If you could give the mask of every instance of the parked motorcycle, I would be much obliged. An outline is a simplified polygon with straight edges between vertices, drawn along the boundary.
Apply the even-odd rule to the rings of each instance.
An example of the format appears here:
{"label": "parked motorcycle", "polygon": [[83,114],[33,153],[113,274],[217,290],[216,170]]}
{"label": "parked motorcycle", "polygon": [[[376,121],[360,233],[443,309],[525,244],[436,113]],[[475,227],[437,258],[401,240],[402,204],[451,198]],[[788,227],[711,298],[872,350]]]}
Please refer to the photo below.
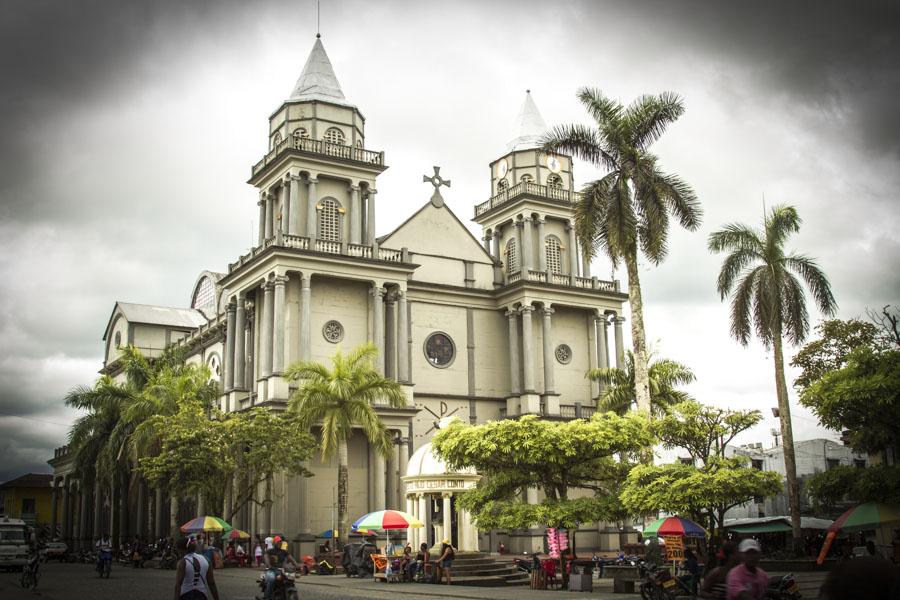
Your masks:
{"label": "parked motorcycle", "polygon": [[[273,600],[299,600],[299,595],[298,591],[295,587],[295,577],[293,573],[287,573],[284,569],[274,569],[275,573],[275,584],[273,588],[272,595]],[[261,600],[265,597],[266,585],[266,572],[262,572],[257,581],[262,595],[256,596],[257,600]]]}
{"label": "parked motorcycle", "polygon": [[651,565],[638,561],[637,566],[641,577],[640,592],[642,600],[673,600],[677,598],[696,598],[695,594],[680,580],[671,574],[668,568]]}
{"label": "parked motorcycle", "polygon": [[799,590],[799,586],[796,581],[792,573],[782,576],[774,576],[770,577],[766,595],[766,600],[800,600],[802,597]]}

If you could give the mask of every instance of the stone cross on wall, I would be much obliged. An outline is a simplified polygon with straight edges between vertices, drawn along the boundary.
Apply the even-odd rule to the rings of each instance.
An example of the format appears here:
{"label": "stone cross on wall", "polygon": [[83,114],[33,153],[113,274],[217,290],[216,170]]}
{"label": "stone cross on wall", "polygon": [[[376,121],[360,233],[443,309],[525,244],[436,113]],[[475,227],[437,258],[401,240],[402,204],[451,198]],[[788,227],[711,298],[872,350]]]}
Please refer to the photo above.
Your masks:
{"label": "stone cross on wall", "polygon": [[449,179],[445,180],[440,175],[440,166],[433,166],[434,174],[431,176],[423,175],[423,182],[429,182],[435,187],[434,192],[430,200],[435,207],[441,207],[444,202],[439,190],[441,184],[450,188],[451,182]]}

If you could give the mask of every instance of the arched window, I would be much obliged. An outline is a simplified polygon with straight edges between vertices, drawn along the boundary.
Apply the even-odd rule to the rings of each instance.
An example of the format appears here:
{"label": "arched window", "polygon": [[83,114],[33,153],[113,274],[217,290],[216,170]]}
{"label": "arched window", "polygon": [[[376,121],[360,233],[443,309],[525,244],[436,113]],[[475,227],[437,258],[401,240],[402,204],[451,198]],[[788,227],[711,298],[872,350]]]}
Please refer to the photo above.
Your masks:
{"label": "arched window", "polygon": [[294,142],[295,146],[299,146],[301,139],[309,139],[309,133],[307,129],[303,127],[298,127],[293,131],[292,135]]}
{"label": "arched window", "polygon": [[561,241],[554,235],[547,235],[545,241],[546,262],[549,272],[557,274],[562,274],[561,247]]}
{"label": "arched window", "polygon": [[339,128],[331,127],[326,130],[323,138],[325,142],[342,145],[344,144],[344,134]]}
{"label": "arched window", "polygon": [[516,239],[512,238],[507,241],[505,250],[507,271],[508,274],[515,273],[519,271],[518,257]]}
{"label": "arched window", "polygon": [[276,132],[273,137],[272,140],[272,149],[275,149],[282,141],[282,136],[281,132]]}
{"label": "arched window", "polygon": [[209,276],[204,276],[195,289],[191,307],[197,309],[209,306],[214,306],[216,301],[215,296],[215,284]]}
{"label": "arched window", "polygon": [[325,241],[340,241],[340,205],[334,198],[325,198],[319,202],[317,206],[318,210],[318,238]]}
{"label": "arched window", "polygon": [[504,178],[505,179],[500,179],[497,184],[497,192],[500,193],[504,192],[508,189],[509,185],[507,180]]}
{"label": "arched window", "polygon": [[547,185],[551,188],[562,189],[563,185],[562,186],[562,181],[559,175],[555,174],[550,174],[547,179]]}
{"label": "arched window", "polygon": [[533,183],[534,179],[532,175],[527,173],[521,176],[520,181],[523,183]]}

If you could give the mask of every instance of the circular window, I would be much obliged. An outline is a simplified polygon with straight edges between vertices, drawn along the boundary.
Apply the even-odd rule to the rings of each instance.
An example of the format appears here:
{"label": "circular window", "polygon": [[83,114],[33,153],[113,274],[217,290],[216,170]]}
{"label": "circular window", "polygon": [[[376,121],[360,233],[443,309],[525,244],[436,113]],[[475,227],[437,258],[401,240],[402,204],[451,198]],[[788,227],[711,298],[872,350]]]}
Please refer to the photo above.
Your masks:
{"label": "circular window", "polygon": [[322,331],[323,337],[328,341],[332,343],[338,343],[344,338],[344,328],[337,320],[330,320],[324,324]]}
{"label": "circular window", "polygon": [[572,351],[570,347],[566,344],[559,344],[555,350],[555,356],[558,362],[563,364],[567,364],[571,361],[572,357]]}
{"label": "circular window", "polygon": [[425,355],[430,364],[438,368],[444,368],[450,365],[453,361],[455,357],[455,346],[452,340],[447,334],[441,332],[437,332],[430,335],[425,341],[424,350]]}
{"label": "circular window", "polygon": [[122,339],[121,331],[117,331],[115,334],[114,343],[115,341],[115,347],[118,347],[117,348],[121,346],[121,337]]}

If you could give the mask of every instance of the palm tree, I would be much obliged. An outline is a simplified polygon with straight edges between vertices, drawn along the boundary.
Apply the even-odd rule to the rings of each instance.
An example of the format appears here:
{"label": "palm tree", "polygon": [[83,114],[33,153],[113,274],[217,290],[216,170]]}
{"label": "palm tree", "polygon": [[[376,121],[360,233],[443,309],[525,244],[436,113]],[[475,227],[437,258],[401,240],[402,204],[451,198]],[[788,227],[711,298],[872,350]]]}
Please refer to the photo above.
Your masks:
{"label": "palm tree", "polygon": [[642,96],[626,107],[606,97],[598,89],[580,88],[578,97],[596,123],[596,128],[578,124],[557,126],[544,136],[542,150],[547,153],[562,152],[573,155],[610,171],[607,175],[584,186],[581,198],[575,206],[576,232],[579,240],[592,256],[601,251],[609,257],[614,267],[624,261],[627,270],[632,319],[631,325],[635,360],[635,393],[638,408],[649,412],[652,402],[648,370],[648,356],[643,316],[643,303],[638,268],[638,249],[654,265],[666,258],[670,215],[688,230],[694,231],[700,225],[701,210],[694,191],[677,176],[662,172],[657,157],[647,150],[685,110],[680,97],[670,92]]}
{"label": "palm tree", "polygon": [[[676,386],[687,384],[695,380],[693,372],[685,365],[669,359],[662,359],[651,362],[648,370],[651,399],[651,411],[654,416],[667,415],[671,406],[692,399],[689,393],[676,389]],[[587,375],[589,379],[600,382],[605,388],[600,397],[598,404],[601,409],[623,415],[636,403],[635,388],[635,362],[633,352],[628,351],[625,356],[625,368],[600,368],[590,370]]]}
{"label": "palm tree", "polygon": [[374,367],[374,359],[378,351],[373,344],[364,344],[345,355],[339,351],[332,357],[332,368],[313,362],[300,362],[290,365],[285,372],[286,379],[303,381],[289,400],[289,410],[294,411],[305,428],[319,427],[319,441],[323,458],[328,460],[336,451],[338,456],[338,524],[339,540],[349,533],[348,510],[348,441],[354,428],[360,428],[378,453],[387,457],[391,449],[391,438],[372,404],[383,402],[389,407],[398,408],[406,405],[406,398],[399,384],[382,376]]}
{"label": "palm tree", "polygon": [[743,346],[749,344],[753,329],[766,348],[774,348],[775,377],[794,542],[796,547],[800,540],[799,487],[797,481],[790,408],[784,371],[782,340],[784,336],[795,346],[803,341],[810,327],[803,289],[798,276],[805,281],[820,311],[830,317],[837,307],[827,278],[812,258],[803,255],[785,252],[784,245],[790,234],[798,232],[801,220],[793,206],[774,206],[768,215],[764,215],[763,227],[761,231],[739,223],[729,224],[710,235],[708,245],[711,252],[728,252],[718,276],[717,289],[722,300],[731,295],[731,333]]}

